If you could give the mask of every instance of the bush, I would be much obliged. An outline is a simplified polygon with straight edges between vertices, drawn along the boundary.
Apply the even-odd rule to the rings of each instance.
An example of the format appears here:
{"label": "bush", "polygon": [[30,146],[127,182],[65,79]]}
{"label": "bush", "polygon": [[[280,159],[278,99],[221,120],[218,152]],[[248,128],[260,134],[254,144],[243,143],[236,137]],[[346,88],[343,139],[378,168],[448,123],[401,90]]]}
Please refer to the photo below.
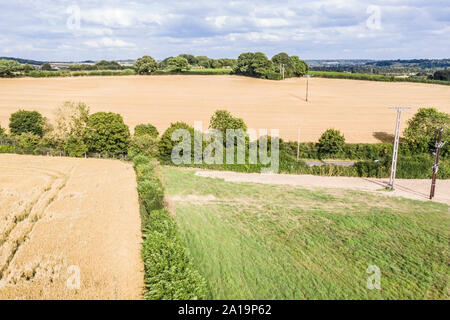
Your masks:
{"label": "bush", "polygon": [[41,138],[37,135],[27,132],[28,133],[23,133],[20,135],[16,137],[16,148],[15,148],[18,153],[29,154],[33,154],[35,149],[38,145]]}
{"label": "bush", "polygon": [[169,215],[167,210],[151,211],[144,233],[143,252],[143,257],[145,269],[145,283],[147,290],[144,298],[152,300],[194,300],[205,299],[207,295],[207,287],[206,282],[192,266],[185,248],[182,241],[178,235],[178,229],[176,224]]}
{"label": "bush", "polygon": [[176,223],[170,216],[168,211],[164,207],[164,191],[160,181],[155,175],[153,166],[148,157],[138,156],[133,159],[138,182],[138,191],[140,200],[143,225],[143,245],[142,254],[145,272],[145,298],[153,300],[185,300],[205,299],[207,295],[207,287],[206,282],[192,266],[182,240],[179,236]]}
{"label": "bush", "polygon": [[345,139],[343,135],[341,135],[340,131],[333,129],[327,129],[322,135],[319,140],[318,151],[321,156],[332,156],[337,154],[342,153],[345,143]]}
{"label": "bush", "polygon": [[150,124],[140,124],[136,126],[134,130],[134,136],[149,135],[154,138],[157,138],[159,134],[159,133],[156,127]]}
{"label": "bush", "polygon": [[30,133],[42,137],[44,132],[45,120],[39,112],[33,111],[19,110],[11,115],[10,120],[9,126],[11,134],[20,135],[23,133]]}
{"label": "bush", "polygon": [[141,135],[136,136],[136,135],[132,138],[128,149],[128,155],[132,158],[138,155],[142,155],[152,157],[158,157],[159,155],[158,139],[151,136],[147,134]]}
{"label": "bush", "polygon": [[171,159],[172,151],[175,146],[181,142],[172,141],[172,135],[175,130],[182,129],[188,130],[190,134],[191,138],[191,146],[193,151],[194,137],[194,131],[193,127],[192,127],[187,124],[183,122],[177,122],[171,124],[169,128],[164,132],[158,144],[159,152],[160,157],[164,160],[168,161]]}
{"label": "bush", "polygon": [[134,68],[137,73],[142,75],[145,74],[150,74],[156,71],[158,66],[157,62],[151,57],[149,56],[143,56],[143,57],[136,60],[134,64]]}
{"label": "bush", "polygon": [[83,157],[88,151],[88,149],[82,137],[78,136],[69,136],[65,143],[64,148],[65,153],[70,157]]}
{"label": "bush", "polygon": [[116,156],[127,153],[128,148],[130,141],[130,134],[128,126],[125,124],[121,115],[112,113],[100,112],[89,116],[87,123],[87,146],[90,152],[106,153],[110,156]]}
{"label": "bush", "polygon": [[249,51],[248,53],[244,53],[239,56],[236,64],[233,70],[235,74],[248,76],[252,77],[267,78],[267,74],[273,70],[273,63],[266,56],[266,55],[260,52],[253,53]]}
{"label": "bush", "polygon": [[6,130],[5,129],[1,127],[1,124],[0,127],[0,138],[3,137],[7,136],[6,135]]}
{"label": "bush", "polygon": [[[408,122],[408,126],[405,130],[404,137],[405,142],[409,145],[410,149],[417,153],[430,153],[435,151],[435,145],[437,141],[440,128],[444,125],[444,131],[442,137],[442,141],[448,141],[450,137],[450,115],[443,112],[439,112],[434,108],[421,108]],[[446,143],[441,151],[442,156],[445,157],[450,153],[450,148],[448,143]]]}

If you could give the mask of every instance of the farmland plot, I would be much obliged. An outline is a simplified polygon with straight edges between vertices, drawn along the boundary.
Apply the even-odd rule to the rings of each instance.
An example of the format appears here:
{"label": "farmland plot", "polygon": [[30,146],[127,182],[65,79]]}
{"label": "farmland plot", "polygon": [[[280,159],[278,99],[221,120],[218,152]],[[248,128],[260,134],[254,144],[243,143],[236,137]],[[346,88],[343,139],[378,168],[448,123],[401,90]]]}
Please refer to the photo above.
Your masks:
{"label": "farmland plot", "polygon": [[118,161],[86,159],[51,158],[13,155],[0,155],[0,300],[5,299],[137,299],[141,298],[143,287],[143,268],[140,256],[141,241],[139,208],[134,171],[131,166]]}

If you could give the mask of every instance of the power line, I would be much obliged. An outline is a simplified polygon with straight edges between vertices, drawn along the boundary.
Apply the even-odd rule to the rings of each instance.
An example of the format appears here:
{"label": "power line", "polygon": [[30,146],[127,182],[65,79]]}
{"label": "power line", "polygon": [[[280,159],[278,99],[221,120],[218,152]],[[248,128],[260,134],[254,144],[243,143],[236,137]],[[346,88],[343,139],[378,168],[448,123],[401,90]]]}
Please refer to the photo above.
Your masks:
{"label": "power line", "polygon": [[401,116],[403,110],[407,110],[412,108],[409,107],[394,107],[388,109],[392,109],[397,110],[396,130],[395,135],[392,163],[391,169],[390,180],[387,188],[394,189],[394,184],[396,176],[397,160],[398,156],[399,140],[400,136]]}

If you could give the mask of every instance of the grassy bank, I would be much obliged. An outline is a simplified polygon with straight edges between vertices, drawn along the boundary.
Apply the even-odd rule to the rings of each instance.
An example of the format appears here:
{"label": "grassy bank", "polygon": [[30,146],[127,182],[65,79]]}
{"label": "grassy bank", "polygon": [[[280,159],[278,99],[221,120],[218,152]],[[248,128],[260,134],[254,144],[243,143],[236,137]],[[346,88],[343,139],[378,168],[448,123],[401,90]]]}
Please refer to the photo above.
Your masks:
{"label": "grassy bank", "polygon": [[309,74],[315,77],[327,78],[338,79],[366,80],[372,81],[395,82],[406,82],[425,83],[446,85],[450,85],[450,81],[431,80],[424,78],[406,78],[390,76],[371,74],[355,73],[337,72],[319,71],[309,71]]}
{"label": "grassy bank", "polygon": [[[354,191],[318,190],[312,191],[290,186],[275,186],[245,183],[231,183],[216,179],[197,177],[192,170],[164,167],[162,172],[167,193],[171,196],[181,234],[191,254],[193,263],[208,282],[211,298],[216,299],[448,299],[449,252],[448,247],[450,224],[447,205],[393,198]],[[366,271],[369,265],[377,265],[381,270],[381,290],[370,290],[365,286],[369,275]]]}

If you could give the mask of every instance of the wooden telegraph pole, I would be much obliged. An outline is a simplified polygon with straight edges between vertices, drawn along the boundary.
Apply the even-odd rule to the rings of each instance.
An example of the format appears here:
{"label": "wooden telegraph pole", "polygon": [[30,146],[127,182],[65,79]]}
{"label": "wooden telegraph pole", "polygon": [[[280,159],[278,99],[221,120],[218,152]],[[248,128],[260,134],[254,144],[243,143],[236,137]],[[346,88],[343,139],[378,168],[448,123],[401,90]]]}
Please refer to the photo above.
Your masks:
{"label": "wooden telegraph pole", "polygon": [[395,135],[392,163],[391,170],[390,178],[388,186],[388,188],[393,189],[394,189],[394,185],[395,181],[397,164],[398,153],[400,134],[401,119],[401,115],[403,110],[412,109],[408,107],[397,107],[393,108],[389,108],[397,110],[396,130]]}
{"label": "wooden telegraph pole", "polygon": [[444,130],[444,129],[443,125],[440,129],[437,144],[436,142],[436,146],[435,161],[433,167],[433,172],[431,189],[430,194],[430,200],[432,200],[435,194],[436,181],[437,177],[438,170],[439,164],[439,157],[441,148],[445,145],[445,142],[442,142],[442,134]]}

